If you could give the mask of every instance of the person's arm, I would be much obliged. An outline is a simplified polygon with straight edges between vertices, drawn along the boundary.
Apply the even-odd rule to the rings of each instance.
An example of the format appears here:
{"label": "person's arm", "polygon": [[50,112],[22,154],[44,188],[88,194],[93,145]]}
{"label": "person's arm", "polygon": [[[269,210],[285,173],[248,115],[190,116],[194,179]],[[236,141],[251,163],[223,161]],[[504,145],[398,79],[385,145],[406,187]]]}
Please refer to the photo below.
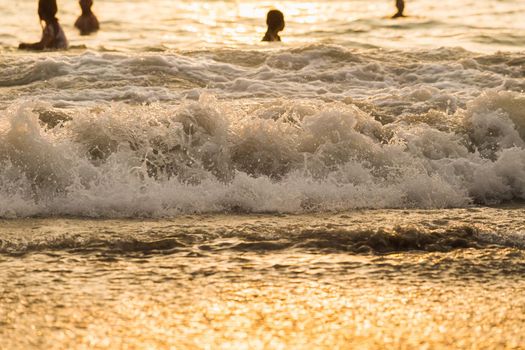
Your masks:
{"label": "person's arm", "polygon": [[37,43],[23,43],[19,44],[19,49],[30,50],[43,50],[45,47],[42,41],[41,41]]}
{"label": "person's arm", "polygon": [[50,47],[54,39],[54,31],[52,27],[52,26],[47,25],[44,29],[42,38],[40,42],[34,43],[22,43],[19,45],[19,49],[32,50],[43,50],[48,47]]}

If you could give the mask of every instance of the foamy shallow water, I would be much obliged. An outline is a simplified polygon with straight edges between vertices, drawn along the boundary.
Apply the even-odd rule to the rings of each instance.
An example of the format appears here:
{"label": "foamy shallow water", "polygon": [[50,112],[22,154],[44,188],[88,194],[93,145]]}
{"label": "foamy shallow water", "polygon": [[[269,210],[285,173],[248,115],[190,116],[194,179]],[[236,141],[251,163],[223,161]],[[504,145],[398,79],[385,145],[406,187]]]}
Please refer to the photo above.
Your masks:
{"label": "foamy shallow water", "polygon": [[[151,348],[299,349],[310,348],[425,348],[504,349],[525,347],[522,329],[525,304],[523,297],[525,168],[525,71],[523,1],[446,1],[438,3],[421,0],[407,1],[408,18],[396,22],[383,17],[393,12],[391,1],[256,2],[198,1],[95,1],[103,30],[94,37],[79,37],[71,26],[77,14],[76,2],[61,2],[59,17],[74,48],[67,52],[25,53],[14,50],[18,43],[40,37],[34,1],[0,1],[0,13],[6,14],[0,37],[0,261],[0,349]],[[286,11],[287,25],[281,44],[260,43],[265,14],[272,4]]]}

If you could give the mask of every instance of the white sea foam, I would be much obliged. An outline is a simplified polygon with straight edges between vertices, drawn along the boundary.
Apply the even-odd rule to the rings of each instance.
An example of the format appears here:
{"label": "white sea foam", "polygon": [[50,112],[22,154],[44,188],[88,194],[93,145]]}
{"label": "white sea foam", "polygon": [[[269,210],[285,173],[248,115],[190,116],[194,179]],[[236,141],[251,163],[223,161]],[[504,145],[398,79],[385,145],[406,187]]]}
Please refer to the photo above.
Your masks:
{"label": "white sea foam", "polygon": [[202,94],[197,101],[188,100],[176,105],[155,104],[133,106],[117,103],[95,108],[86,107],[60,113],[50,105],[39,103],[18,103],[2,113],[10,122],[3,125],[0,138],[1,216],[55,215],[108,216],[168,216],[182,213],[228,211],[265,212],[299,212],[315,210],[343,210],[357,208],[413,207],[432,208],[464,206],[473,203],[485,204],[525,198],[525,156],[523,127],[525,100],[522,94],[507,92],[485,94],[469,102],[466,110],[459,109],[448,118],[455,121],[445,126],[430,112],[384,125],[354,104],[339,102],[314,103],[310,100],[281,99],[244,104],[239,101],[219,101],[213,95]]}
{"label": "white sea foam", "polygon": [[497,54],[485,56],[471,53],[461,49],[437,49],[408,54],[403,51],[373,50],[350,50],[337,46],[313,45],[291,49],[262,51],[237,49],[158,54],[145,53],[124,55],[88,52],[78,55],[57,55],[20,57],[16,55],[2,57],[4,69],[0,70],[0,86],[9,88],[0,92],[0,106],[7,107],[14,96],[37,98],[66,106],[85,104],[97,105],[101,102],[118,101],[141,103],[178,101],[185,96],[193,97],[204,91],[225,98],[275,98],[279,97],[336,100],[344,98],[361,99],[388,114],[401,111],[419,113],[432,108],[452,112],[459,107],[465,109],[465,104],[485,90],[523,91],[525,87],[522,67],[523,55],[517,53]]}
{"label": "white sea foam", "polygon": [[3,69],[0,74],[0,217],[41,215],[120,216],[170,216],[182,213],[231,211],[254,212],[293,212],[343,210],[358,208],[427,208],[460,207],[525,199],[525,109],[523,53],[476,54],[458,47],[411,51],[372,49],[350,49],[334,45],[316,45],[247,50],[235,48],[154,53],[59,53],[27,56],[5,55],[0,59]]}

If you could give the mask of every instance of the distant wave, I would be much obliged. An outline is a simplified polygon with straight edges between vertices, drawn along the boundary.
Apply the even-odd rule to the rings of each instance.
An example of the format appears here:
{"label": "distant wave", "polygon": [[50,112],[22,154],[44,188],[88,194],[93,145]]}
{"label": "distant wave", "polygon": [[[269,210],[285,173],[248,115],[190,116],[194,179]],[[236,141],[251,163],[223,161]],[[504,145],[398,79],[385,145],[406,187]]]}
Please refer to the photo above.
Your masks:
{"label": "distant wave", "polygon": [[185,98],[196,99],[202,93],[214,94],[220,99],[263,98],[319,99],[326,101],[342,100],[350,97],[356,100],[367,98],[373,113],[390,115],[390,120],[402,110],[418,113],[425,109],[466,108],[466,103],[487,90],[495,89],[520,92],[525,89],[523,63],[524,55],[519,53],[476,54],[460,48],[444,48],[429,50],[346,49],[340,46],[321,44],[269,50],[239,49],[196,50],[177,53],[172,52],[129,54],[87,52],[73,55],[51,54],[21,58],[17,55],[6,55],[0,58],[0,87],[10,88],[0,93],[0,108],[5,109],[16,101],[31,99],[45,100],[62,107],[81,105],[97,106],[101,103],[120,101],[132,104],[158,102],[173,103]]}

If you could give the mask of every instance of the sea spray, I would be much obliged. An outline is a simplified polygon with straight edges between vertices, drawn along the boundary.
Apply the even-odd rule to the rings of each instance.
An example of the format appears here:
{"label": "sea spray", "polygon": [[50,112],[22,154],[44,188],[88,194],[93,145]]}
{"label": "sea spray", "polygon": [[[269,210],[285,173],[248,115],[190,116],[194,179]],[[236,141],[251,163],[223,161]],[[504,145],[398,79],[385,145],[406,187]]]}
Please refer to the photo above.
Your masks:
{"label": "sea spray", "polygon": [[[178,105],[153,104],[134,106],[116,103],[104,106],[61,112],[48,105],[23,102],[4,111],[10,121],[1,131],[2,197],[17,201],[2,201],[1,213],[6,216],[47,215],[112,216],[168,216],[183,213],[232,211],[251,212],[295,212],[365,208],[427,208],[460,207],[473,203],[488,204],[524,198],[525,153],[522,136],[515,124],[521,125],[521,108],[502,108],[522,104],[522,94],[505,92],[483,95],[469,103],[467,110],[458,110],[453,116],[456,122],[446,128],[414,118],[383,124],[355,105],[338,102],[313,103],[300,100],[277,100],[272,103],[252,102],[248,108],[236,102],[222,101],[204,93],[197,101],[187,100]],[[48,125],[54,112],[61,121]],[[38,119],[44,112],[47,123]],[[490,103],[489,107],[481,108],[484,103]]]}

